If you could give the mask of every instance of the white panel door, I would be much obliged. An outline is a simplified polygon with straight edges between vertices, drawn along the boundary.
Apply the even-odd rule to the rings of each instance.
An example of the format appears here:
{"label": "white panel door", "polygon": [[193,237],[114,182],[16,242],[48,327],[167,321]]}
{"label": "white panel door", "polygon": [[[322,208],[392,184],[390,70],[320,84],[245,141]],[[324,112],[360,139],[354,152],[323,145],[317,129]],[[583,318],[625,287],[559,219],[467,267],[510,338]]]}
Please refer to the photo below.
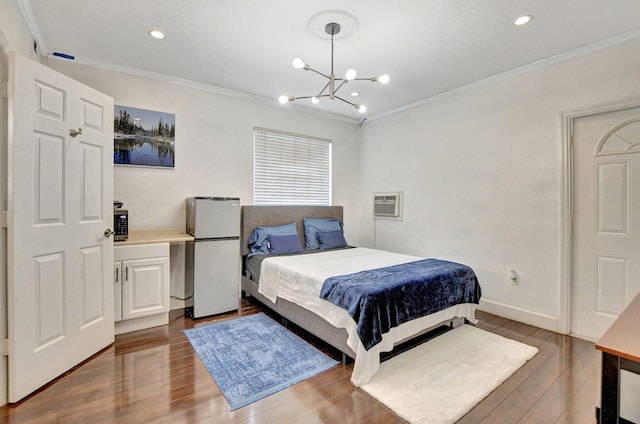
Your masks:
{"label": "white panel door", "polygon": [[583,117],[574,120],[574,212],[573,235],[573,279],[571,289],[571,333],[581,337],[594,340],[601,336],[625,307],[640,290],[640,180],[640,108],[635,108]]}
{"label": "white panel door", "polygon": [[8,317],[9,349],[9,402],[16,402],[113,342],[114,338],[113,279],[113,240],[105,236],[105,230],[112,227],[113,99],[27,58],[11,54],[9,79],[13,92],[9,99],[8,190]]}

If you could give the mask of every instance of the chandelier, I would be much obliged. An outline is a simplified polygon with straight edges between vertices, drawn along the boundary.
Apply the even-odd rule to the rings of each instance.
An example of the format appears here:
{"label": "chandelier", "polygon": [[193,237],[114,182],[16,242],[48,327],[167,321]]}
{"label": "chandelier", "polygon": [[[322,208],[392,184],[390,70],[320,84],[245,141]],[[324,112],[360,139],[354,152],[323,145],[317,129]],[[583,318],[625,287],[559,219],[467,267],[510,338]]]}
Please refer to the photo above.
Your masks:
{"label": "chandelier", "polygon": [[363,80],[385,84],[389,83],[389,76],[385,74],[377,77],[361,78],[356,78],[356,71],[353,69],[348,69],[345,74],[344,78],[336,78],[334,74],[334,36],[340,32],[341,26],[337,23],[330,23],[325,26],[325,32],[331,36],[331,67],[330,74],[327,75],[314,69],[299,58],[295,58],[293,61],[294,68],[313,72],[329,80],[318,94],[311,96],[289,96],[283,95],[279,97],[279,103],[284,104],[303,99],[311,99],[312,103],[317,104],[321,98],[337,99],[352,106],[362,113],[366,112],[366,106],[351,102],[335,94],[349,81],[358,80]]}

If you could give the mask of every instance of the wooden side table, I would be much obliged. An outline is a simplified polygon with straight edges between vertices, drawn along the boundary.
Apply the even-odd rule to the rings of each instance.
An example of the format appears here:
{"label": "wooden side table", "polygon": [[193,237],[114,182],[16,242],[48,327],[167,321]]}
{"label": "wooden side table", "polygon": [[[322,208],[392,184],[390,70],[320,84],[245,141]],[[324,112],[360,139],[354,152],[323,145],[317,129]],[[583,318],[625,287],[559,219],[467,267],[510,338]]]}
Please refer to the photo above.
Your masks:
{"label": "wooden side table", "polygon": [[612,423],[630,423],[630,421],[620,417],[620,371],[623,369],[640,375],[640,293],[632,301],[623,311],[601,338],[597,342],[595,348],[603,352],[602,359],[601,407],[596,409],[596,415],[599,423],[605,424]]}

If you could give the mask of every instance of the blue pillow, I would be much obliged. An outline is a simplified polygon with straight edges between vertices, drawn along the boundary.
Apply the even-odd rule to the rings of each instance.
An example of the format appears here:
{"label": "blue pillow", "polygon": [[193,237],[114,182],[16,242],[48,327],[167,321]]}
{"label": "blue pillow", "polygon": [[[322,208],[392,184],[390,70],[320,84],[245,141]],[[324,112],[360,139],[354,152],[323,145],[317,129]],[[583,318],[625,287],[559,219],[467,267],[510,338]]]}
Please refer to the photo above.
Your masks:
{"label": "blue pillow", "polygon": [[268,239],[269,235],[297,235],[296,222],[291,222],[293,223],[278,226],[266,227],[257,227],[254,229],[248,242],[250,250],[248,257],[258,254],[269,254]]}
{"label": "blue pillow", "polygon": [[320,250],[325,250],[337,248],[346,247],[347,243],[344,237],[342,229],[341,231],[321,232],[317,232],[317,238],[319,242],[319,246]]}
{"label": "blue pillow", "polygon": [[303,220],[305,240],[306,240],[305,244],[307,249],[319,249],[320,246],[317,237],[317,232],[323,232],[342,231],[343,227],[342,222],[336,219],[324,219],[304,218]]}
{"label": "blue pillow", "polygon": [[268,237],[269,247],[269,251],[271,255],[279,255],[299,253],[303,251],[300,240],[298,235],[286,235],[282,236],[270,234]]}

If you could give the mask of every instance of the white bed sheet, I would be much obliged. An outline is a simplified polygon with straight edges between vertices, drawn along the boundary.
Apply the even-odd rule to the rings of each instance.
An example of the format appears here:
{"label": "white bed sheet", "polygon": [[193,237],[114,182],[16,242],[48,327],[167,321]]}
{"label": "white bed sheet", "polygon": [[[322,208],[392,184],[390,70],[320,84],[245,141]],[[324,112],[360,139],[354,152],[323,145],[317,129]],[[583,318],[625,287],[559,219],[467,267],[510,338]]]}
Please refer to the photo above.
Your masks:
{"label": "white bed sheet", "polygon": [[356,355],[351,381],[356,387],[368,382],[380,366],[379,353],[392,350],[395,344],[443,321],[456,317],[464,317],[475,324],[475,304],[460,304],[427,316],[406,322],[384,334],[382,341],[367,351],[364,347],[357,333],[357,324],[345,310],[319,297],[324,280],[332,276],[349,274],[362,271],[416,261],[424,258],[368,248],[352,248],[354,249],[336,250],[307,255],[269,257],[262,261],[259,284],[259,292],[274,303],[278,297],[288,300],[315,313],[337,328],[345,328],[348,335],[347,343]]}

